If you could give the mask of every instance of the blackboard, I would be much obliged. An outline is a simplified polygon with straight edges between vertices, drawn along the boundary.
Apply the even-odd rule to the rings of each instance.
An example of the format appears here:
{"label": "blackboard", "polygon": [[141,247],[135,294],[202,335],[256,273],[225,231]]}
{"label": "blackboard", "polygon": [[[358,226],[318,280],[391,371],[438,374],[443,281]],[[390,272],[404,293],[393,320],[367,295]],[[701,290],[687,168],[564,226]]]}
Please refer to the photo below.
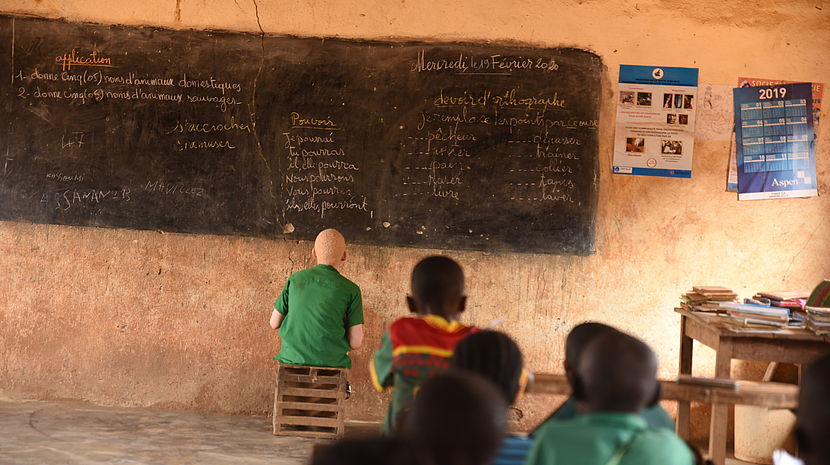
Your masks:
{"label": "blackboard", "polygon": [[312,239],[324,227],[338,227],[352,243],[501,252],[589,254],[593,251],[598,182],[597,161],[602,62],[594,53],[578,49],[456,43],[380,42],[70,23],[57,20],[0,16],[0,200],[0,220],[280,238]]}

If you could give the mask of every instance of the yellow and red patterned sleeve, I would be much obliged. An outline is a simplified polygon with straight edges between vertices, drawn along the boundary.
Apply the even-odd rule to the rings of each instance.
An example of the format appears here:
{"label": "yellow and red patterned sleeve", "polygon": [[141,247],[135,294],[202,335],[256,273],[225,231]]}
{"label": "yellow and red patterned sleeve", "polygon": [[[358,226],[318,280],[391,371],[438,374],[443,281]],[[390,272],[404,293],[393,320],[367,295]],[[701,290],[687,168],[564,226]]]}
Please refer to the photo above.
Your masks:
{"label": "yellow and red patterned sleeve", "polygon": [[373,385],[378,391],[382,391],[393,385],[392,367],[393,361],[393,350],[389,330],[382,337],[380,346],[375,352],[370,362],[370,374]]}

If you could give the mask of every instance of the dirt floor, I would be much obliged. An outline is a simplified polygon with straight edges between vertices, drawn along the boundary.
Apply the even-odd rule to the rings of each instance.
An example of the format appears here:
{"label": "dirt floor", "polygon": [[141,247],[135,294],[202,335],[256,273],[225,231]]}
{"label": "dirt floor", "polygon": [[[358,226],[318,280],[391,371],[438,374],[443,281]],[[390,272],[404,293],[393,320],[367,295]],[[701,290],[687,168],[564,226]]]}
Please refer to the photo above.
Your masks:
{"label": "dirt floor", "polygon": [[[271,435],[271,418],[259,417],[196,414],[188,412],[102,407],[79,403],[0,400],[0,465],[259,465],[303,465],[308,463],[315,445],[326,445],[332,441],[289,437],[278,437]],[[352,422],[346,426],[346,437],[365,437],[377,434],[380,425],[372,423]],[[727,459],[727,465],[745,465],[740,461]]]}
{"label": "dirt floor", "polygon": [[193,465],[259,464],[280,465],[306,464],[315,443],[324,443],[328,441],[272,436],[269,418],[216,415],[206,415],[184,412],[99,407],[75,403],[0,401],[0,465],[94,465],[105,464],[154,465],[158,464]]}

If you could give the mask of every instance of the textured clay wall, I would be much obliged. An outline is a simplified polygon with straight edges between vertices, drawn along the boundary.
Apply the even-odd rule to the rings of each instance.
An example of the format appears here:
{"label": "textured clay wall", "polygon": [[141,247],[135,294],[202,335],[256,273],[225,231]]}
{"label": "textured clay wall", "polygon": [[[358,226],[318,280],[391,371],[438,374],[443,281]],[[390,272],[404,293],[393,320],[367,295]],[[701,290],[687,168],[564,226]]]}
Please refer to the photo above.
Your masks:
{"label": "textured clay wall", "polygon": [[[258,13],[252,0],[160,0],[95,2],[80,0],[0,0],[0,11],[107,23],[259,31],[298,35],[373,38],[403,37],[430,40],[517,41],[542,46],[572,45],[593,49],[607,64],[601,132],[597,254],[587,258],[444,252],[464,263],[469,279],[470,308],[465,321],[484,325],[497,317],[507,317],[503,327],[521,343],[531,370],[560,372],[564,338],[570,326],[587,319],[607,321],[644,338],[660,353],[662,377],[676,374],[679,319],[672,311],[681,292],[696,283],[724,284],[746,295],[762,288],[808,288],[830,274],[827,245],[830,240],[830,124],[822,124],[818,155],[820,198],[743,202],[724,190],[728,142],[697,141],[692,180],[610,176],[614,111],[612,97],[619,63],[700,67],[701,83],[733,84],[738,75],[830,82],[830,5],[820,0],[781,2],[752,0],[735,4],[716,0],[516,1],[259,1]],[[310,243],[7,223],[0,223],[0,396],[9,398],[77,399],[105,405],[161,407],[215,412],[264,414],[269,411],[272,385],[270,356],[277,352],[278,340],[267,325],[271,305],[288,274],[309,264]],[[342,272],[363,287],[369,344],[354,355],[356,367],[350,377],[358,392],[349,405],[351,419],[380,419],[385,398],[372,392],[365,364],[385,325],[404,313],[409,269],[420,257],[437,251],[354,246]],[[534,399],[520,405],[529,424],[548,411],[552,399]],[[712,353],[703,348],[696,361],[699,374],[711,374]],[[758,367],[737,368],[738,374],[755,375]]]}

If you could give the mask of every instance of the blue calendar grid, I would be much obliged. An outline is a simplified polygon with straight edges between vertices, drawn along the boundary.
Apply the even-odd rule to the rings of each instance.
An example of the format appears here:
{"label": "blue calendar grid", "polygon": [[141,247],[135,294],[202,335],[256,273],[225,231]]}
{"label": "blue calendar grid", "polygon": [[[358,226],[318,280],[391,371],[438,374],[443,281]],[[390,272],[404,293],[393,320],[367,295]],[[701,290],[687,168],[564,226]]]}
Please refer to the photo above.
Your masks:
{"label": "blue calendar grid", "polygon": [[808,137],[807,104],[806,99],[792,99],[745,103],[740,104],[744,173],[806,169],[810,167],[810,149]]}

